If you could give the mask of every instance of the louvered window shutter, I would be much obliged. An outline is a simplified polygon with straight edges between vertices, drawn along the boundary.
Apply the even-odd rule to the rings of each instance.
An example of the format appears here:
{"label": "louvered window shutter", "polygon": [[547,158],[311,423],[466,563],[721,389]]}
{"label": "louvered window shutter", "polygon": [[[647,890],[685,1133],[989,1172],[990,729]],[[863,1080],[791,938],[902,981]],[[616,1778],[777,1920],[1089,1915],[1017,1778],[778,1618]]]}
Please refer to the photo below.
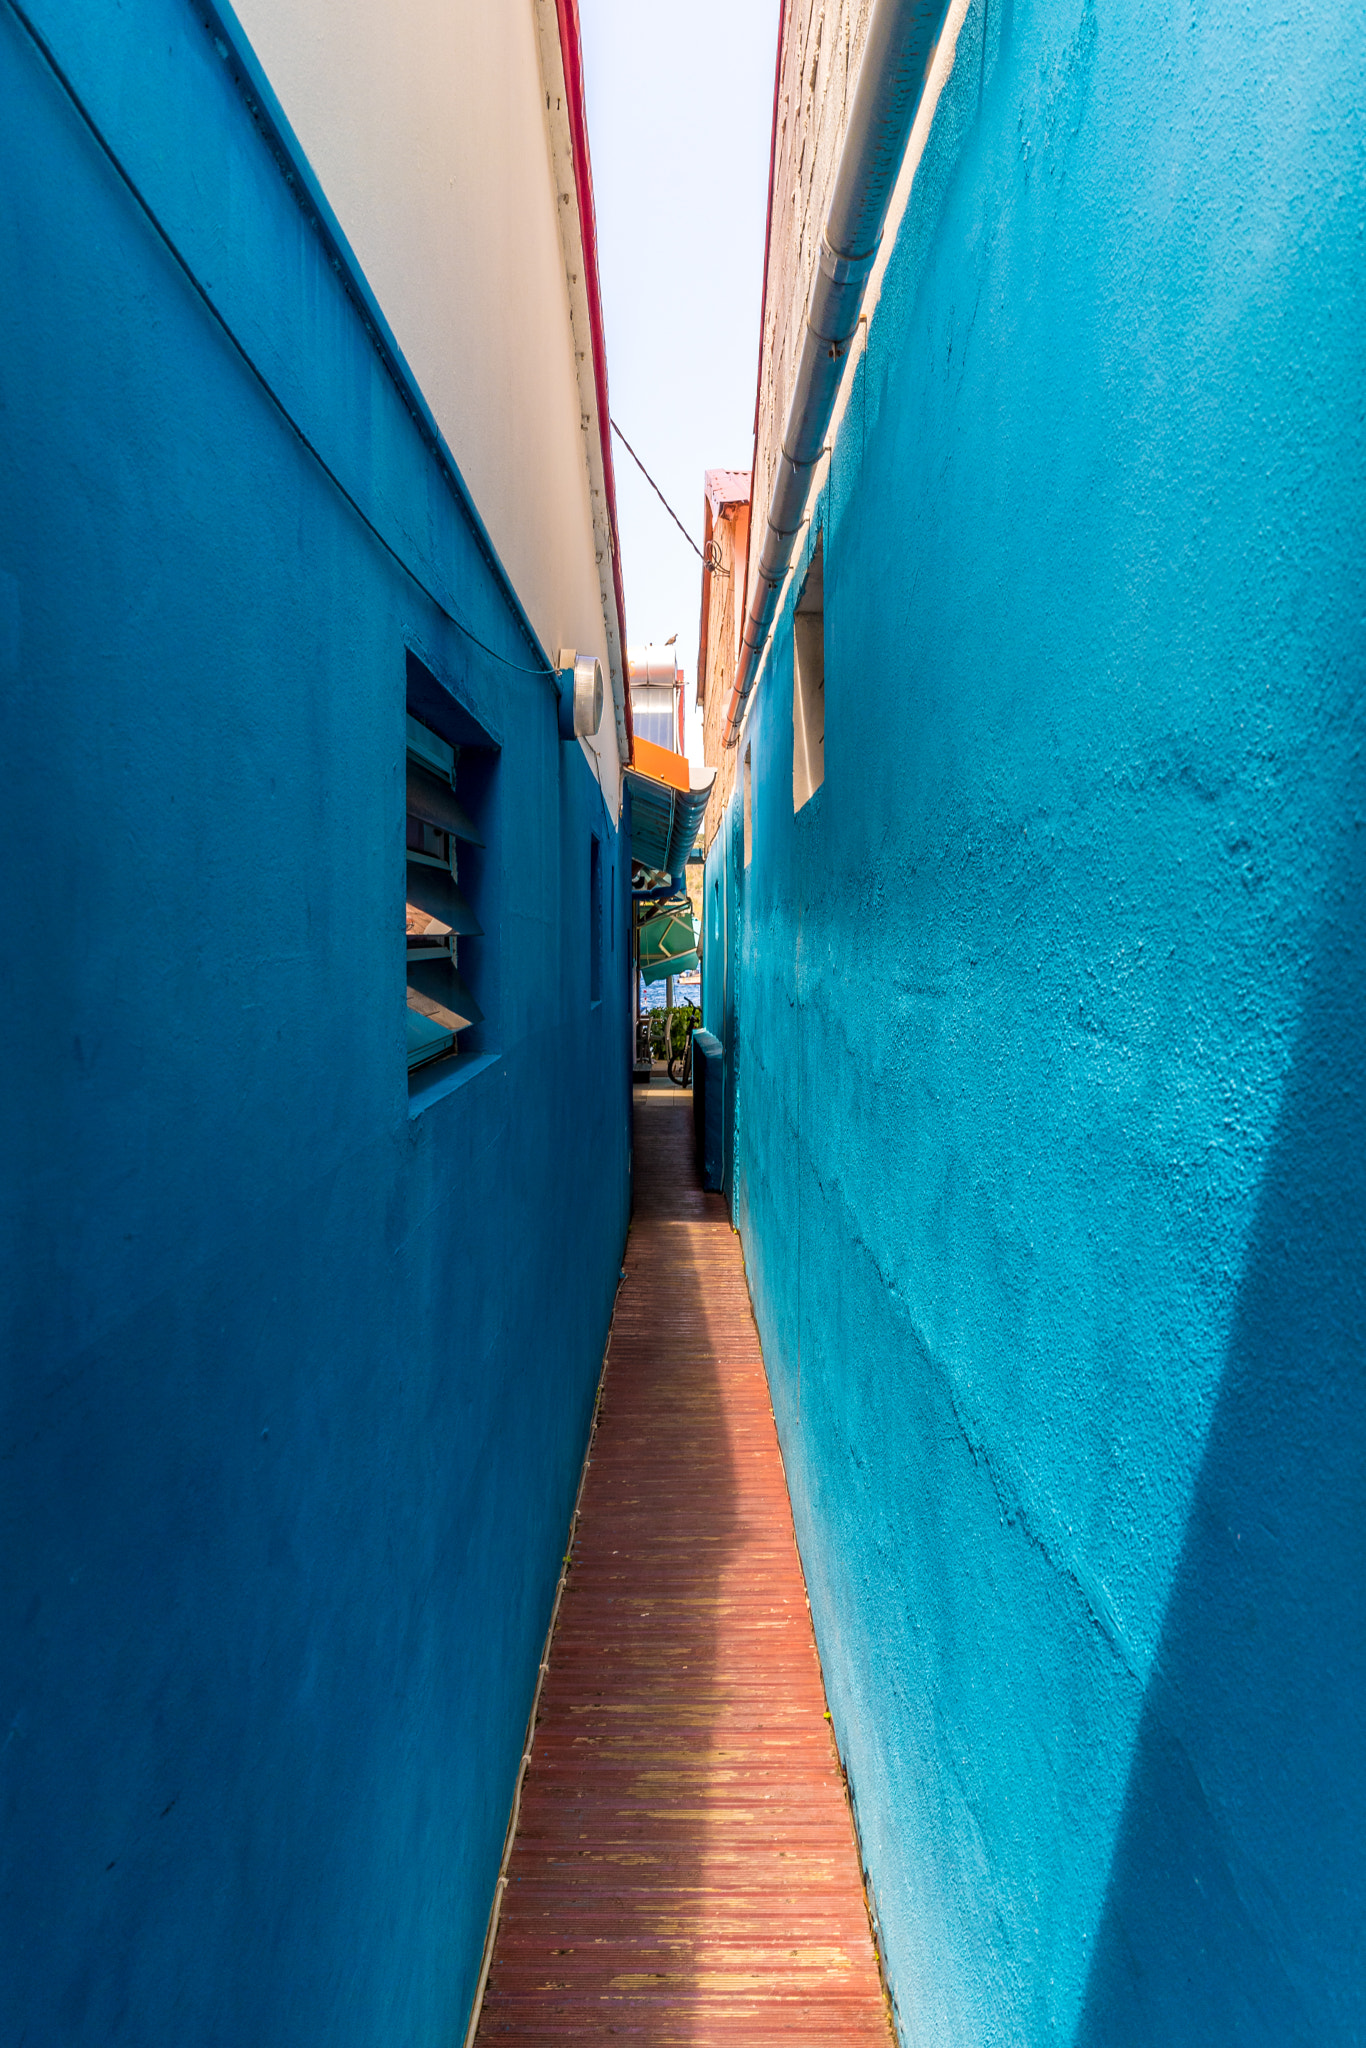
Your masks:
{"label": "louvered window shutter", "polygon": [[456,793],[458,750],[408,714],[407,720],[406,931],[408,1028],[408,1064],[410,1069],[456,1048],[459,1031],[481,1020],[482,1014],[458,972],[458,939],[480,935],[481,928],[459,887],[457,847],[461,840],[478,846],[483,843]]}

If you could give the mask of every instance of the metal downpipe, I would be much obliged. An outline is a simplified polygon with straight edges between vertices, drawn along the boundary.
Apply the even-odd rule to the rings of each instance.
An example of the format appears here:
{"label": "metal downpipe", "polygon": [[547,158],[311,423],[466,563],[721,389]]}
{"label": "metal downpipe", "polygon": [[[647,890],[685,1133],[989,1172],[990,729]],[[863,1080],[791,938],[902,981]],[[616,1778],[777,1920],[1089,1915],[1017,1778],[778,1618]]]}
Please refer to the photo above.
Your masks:
{"label": "metal downpipe", "polygon": [[856,331],[867,283],[876,260],[892,195],[950,0],[875,0],[853,105],[820,244],[805,333],[734,683],[726,716],[725,745],[735,745],[744,708],[798,538],[812,473],[823,452],[849,344]]}

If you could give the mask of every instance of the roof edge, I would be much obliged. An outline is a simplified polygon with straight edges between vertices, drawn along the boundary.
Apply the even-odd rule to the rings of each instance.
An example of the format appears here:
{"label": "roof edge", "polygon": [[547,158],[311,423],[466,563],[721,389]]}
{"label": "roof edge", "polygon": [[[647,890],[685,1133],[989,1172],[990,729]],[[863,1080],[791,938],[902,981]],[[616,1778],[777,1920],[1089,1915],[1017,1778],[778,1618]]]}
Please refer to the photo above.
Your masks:
{"label": "roof edge", "polygon": [[625,658],[627,643],[607,378],[605,338],[596,234],[596,220],[584,94],[582,48],[577,0],[554,0],[566,86],[567,114],[570,131],[575,189],[584,254],[584,277],[593,354],[593,380],[597,398],[598,428],[612,556],[612,579],[623,664],[624,718],[629,760],[634,752],[634,735]]}

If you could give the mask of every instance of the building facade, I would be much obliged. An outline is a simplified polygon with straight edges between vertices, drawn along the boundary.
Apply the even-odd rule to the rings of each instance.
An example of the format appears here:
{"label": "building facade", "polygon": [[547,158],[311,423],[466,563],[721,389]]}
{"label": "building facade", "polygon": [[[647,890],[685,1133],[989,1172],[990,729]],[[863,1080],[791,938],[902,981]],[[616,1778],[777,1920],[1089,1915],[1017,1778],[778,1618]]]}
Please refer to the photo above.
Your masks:
{"label": "building facade", "polygon": [[[1081,0],[962,0],[935,9],[909,135],[806,499],[743,692],[732,637],[711,635],[700,684],[719,799],[708,824],[703,1015],[726,1049],[727,1181],[761,1331],[814,1615],[902,2040],[1086,2048],[1354,2042],[1366,2027],[1357,1928],[1366,1890],[1364,1388],[1366,938],[1360,817],[1366,670],[1362,146],[1366,38],[1340,7],[1100,10]],[[812,296],[877,6],[788,0],[782,30],[745,607],[756,616]]]}
{"label": "building facade", "polygon": [[705,826],[707,840],[714,836],[731,795],[735,769],[735,751],[725,746],[725,714],[734,682],[744,610],[750,505],[750,473],[712,469],[706,473],[704,499],[704,559],[699,637],[697,701],[702,714],[704,758],[716,768]]}
{"label": "building facade", "polygon": [[[623,779],[630,734],[588,165],[573,0],[505,9],[281,1],[135,0],[117,10],[4,0],[0,490],[6,985],[4,1982],[0,2034],[36,2044],[451,2044],[465,2029],[619,1271],[629,1206],[630,862]],[[601,724],[563,739],[561,669],[576,656],[603,677]]]}

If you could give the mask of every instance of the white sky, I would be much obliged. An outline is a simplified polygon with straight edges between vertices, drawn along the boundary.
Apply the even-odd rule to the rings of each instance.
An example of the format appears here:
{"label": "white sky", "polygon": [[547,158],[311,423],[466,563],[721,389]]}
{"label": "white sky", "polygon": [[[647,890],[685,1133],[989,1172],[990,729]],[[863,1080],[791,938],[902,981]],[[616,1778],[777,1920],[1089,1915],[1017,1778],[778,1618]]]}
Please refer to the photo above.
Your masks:
{"label": "white sky", "polygon": [[[714,467],[748,469],[751,461],[778,0],[579,0],[612,413],[700,547],[704,470]],[[688,679],[689,754],[701,760],[693,710],[701,566],[615,436],[614,452],[628,637],[636,645],[678,634],[677,653]]]}

